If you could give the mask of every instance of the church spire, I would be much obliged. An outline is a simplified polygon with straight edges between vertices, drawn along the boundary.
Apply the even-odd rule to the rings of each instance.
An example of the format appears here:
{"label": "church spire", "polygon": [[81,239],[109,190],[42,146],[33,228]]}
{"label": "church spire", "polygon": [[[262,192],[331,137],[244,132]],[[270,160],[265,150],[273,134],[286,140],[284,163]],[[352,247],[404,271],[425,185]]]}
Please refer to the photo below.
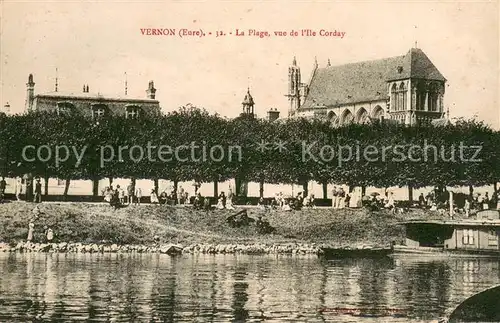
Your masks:
{"label": "church spire", "polygon": [[294,66],[298,66],[297,65],[296,57],[294,56],[292,65]]}

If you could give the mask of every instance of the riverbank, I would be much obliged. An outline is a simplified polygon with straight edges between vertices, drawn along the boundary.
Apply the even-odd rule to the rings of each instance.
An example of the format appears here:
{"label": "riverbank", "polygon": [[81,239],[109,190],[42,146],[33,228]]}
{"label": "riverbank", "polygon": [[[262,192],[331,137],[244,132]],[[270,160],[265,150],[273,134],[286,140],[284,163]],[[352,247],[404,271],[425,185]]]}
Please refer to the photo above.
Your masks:
{"label": "riverbank", "polygon": [[[259,234],[254,224],[244,227],[234,228],[227,225],[226,218],[236,212],[226,210],[196,211],[189,207],[169,207],[154,205],[130,206],[115,210],[105,203],[100,205],[79,203],[39,204],[40,214],[35,217],[33,210],[36,204],[20,202],[0,204],[0,239],[5,249],[30,251],[125,252],[160,252],[168,247],[177,252],[204,253],[318,253],[326,249],[380,249],[389,248],[392,242],[400,243],[404,238],[403,228],[395,223],[403,219],[403,215],[396,215],[387,211],[372,212],[362,209],[307,209],[292,212],[274,211],[267,212],[257,208],[247,209],[248,215],[255,219],[260,215],[276,229],[273,234]],[[28,233],[28,225],[31,219],[35,225],[33,244],[25,244]],[[45,228],[51,228],[54,233],[53,243],[47,246],[45,236]],[[426,216],[424,211],[414,211],[404,217]]]}

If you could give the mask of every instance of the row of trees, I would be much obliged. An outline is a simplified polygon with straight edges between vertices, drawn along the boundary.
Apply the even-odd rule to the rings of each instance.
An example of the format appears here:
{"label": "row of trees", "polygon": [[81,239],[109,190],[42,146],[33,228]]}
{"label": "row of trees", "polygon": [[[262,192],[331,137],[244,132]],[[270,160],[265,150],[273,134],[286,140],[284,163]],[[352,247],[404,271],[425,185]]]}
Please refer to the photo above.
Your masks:
{"label": "row of trees", "polygon": [[[103,178],[169,179],[176,183],[180,181],[217,182],[233,178],[243,181],[296,184],[314,181],[321,183],[340,183],[352,186],[374,186],[379,187],[400,186],[419,187],[433,185],[483,185],[495,183],[500,179],[500,133],[475,120],[457,120],[454,125],[438,127],[426,126],[414,127],[378,122],[361,125],[354,124],[342,127],[333,127],[327,122],[318,120],[288,119],[275,122],[247,117],[228,119],[194,108],[182,108],[178,111],[152,119],[127,119],[123,117],[103,118],[97,121],[78,115],[60,115],[44,112],[37,112],[12,116],[0,115],[0,170],[3,176],[20,176],[29,173],[35,177],[96,180]],[[158,147],[162,145],[170,146],[163,150],[163,160],[159,159]],[[216,145],[224,149],[215,149],[212,157],[209,150]],[[200,147],[191,152],[192,143]],[[176,157],[175,148],[183,146]],[[54,157],[58,146],[59,160]],[[80,161],[77,155],[84,152]],[[120,146],[123,154],[119,160]],[[98,194],[95,184],[93,194]],[[47,160],[49,149],[52,157]],[[151,152],[148,159],[148,146]]]}

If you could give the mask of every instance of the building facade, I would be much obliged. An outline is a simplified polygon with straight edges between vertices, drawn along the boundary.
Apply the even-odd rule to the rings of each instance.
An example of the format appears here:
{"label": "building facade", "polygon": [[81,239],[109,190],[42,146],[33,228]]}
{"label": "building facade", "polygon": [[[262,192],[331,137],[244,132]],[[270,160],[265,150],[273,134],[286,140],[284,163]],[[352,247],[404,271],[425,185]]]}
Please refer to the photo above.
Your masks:
{"label": "building facade", "polygon": [[417,48],[412,48],[405,55],[382,59],[348,64],[332,67],[329,61],[326,67],[320,69],[316,61],[309,83],[302,83],[300,71],[295,58],[289,68],[288,83],[289,117],[323,118],[338,126],[353,123],[364,123],[374,119],[386,119],[410,125],[428,124],[437,119],[445,118],[444,103],[445,86],[446,80],[422,50]]}
{"label": "building facade", "polygon": [[159,101],[155,99],[156,90],[154,86],[154,82],[150,81],[147,89],[145,98],[133,98],[125,96],[105,96],[99,93],[89,93],[89,85],[84,85],[81,93],[69,93],[57,91],[57,82],[56,85],[56,91],[47,93],[35,94],[34,89],[35,85],[32,74],[30,73],[27,84],[27,93],[25,107],[25,111],[47,111],[60,113],[81,114],[89,117],[96,118],[107,116],[125,116],[129,118],[152,117],[161,113]]}

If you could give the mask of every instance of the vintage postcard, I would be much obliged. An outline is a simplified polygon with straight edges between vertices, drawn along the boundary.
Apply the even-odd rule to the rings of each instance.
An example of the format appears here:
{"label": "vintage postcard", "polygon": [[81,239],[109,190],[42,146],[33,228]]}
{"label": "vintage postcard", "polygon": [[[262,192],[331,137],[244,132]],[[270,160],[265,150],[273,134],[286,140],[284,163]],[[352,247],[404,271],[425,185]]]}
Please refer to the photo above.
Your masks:
{"label": "vintage postcard", "polygon": [[83,1],[1,1],[0,8],[0,322],[9,322],[401,322],[500,322],[500,204],[499,1]]}

